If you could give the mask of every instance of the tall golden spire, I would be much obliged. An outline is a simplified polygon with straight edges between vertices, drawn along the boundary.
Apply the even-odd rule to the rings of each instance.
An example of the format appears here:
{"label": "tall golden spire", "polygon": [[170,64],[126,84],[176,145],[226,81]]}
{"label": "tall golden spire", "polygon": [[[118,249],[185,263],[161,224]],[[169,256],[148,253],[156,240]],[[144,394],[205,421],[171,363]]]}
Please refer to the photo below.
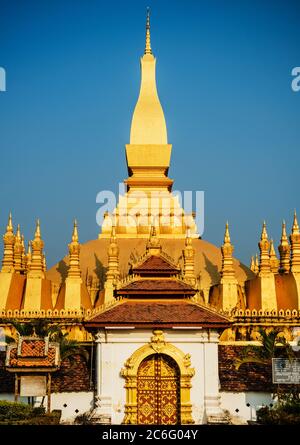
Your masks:
{"label": "tall golden spire", "polygon": [[261,240],[268,240],[268,235],[266,229],[266,223],[264,220],[263,225],[261,237]]}
{"label": "tall golden spire", "polygon": [[299,273],[300,271],[300,233],[299,226],[295,209],[294,216],[293,224],[292,228],[292,232],[290,236],[291,250],[291,272],[294,272]]}
{"label": "tall golden spire", "polygon": [[65,283],[65,291],[64,300],[59,294],[56,305],[56,308],[62,307],[66,310],[81,310],[79,309],[90,307],[90,297],[85,296],[84,288],[85,286],[82,279],[80,265],[80,247],[78,233],[77,221],[74,219],[71,241],[68,245],[69,253],[69,266]]}
{"label": "tall golden spire", "polygon": [[230,244],[231,242],[229,230],[229,224],[227,220],[225,228],[224,240],[224,244]]}
{"label": "tall golden spire", "polygon": [[270,259],[269,255],[270,243],[268,239],[268,235],[267,233],[265,220],[263,224],[262,231],[260,241],[258,244],[260,252],[260,256],[259,273],[261,275],[270,273],[271,269],[270,268]]}
{"label": "tall golden spire", "polygon": [[32,277],[38,277],[42,278],[44,277],[43,266],[43,253],[44,243],[41,237],[40,222],[38,218],[36,222],[36,227],[33,241],[31,243],[32,250],[32,254],[30,268],[28,275]]}
{"label": "tall golden spire", "polygon": [[22,239],[20,230],[20,226],[18,223],[17,227],[16,236],[15,234],[14,253],[14,268],[16,273],[21,273],[22,269],[22,252],[23,254]]}
{"label": "tall golden spire", "polygon": [[75,218],[73,228],[72,238],[72,242],[78,242],[79,239],[78,234],[78,230],[77,221]]}
{"label": "tall golden spire", "polygon": [[283,221],[282,226],[282,233],[281,237],[280,244],[278,248],[280,255],[280,265],[279,272],[282,273],[288,273],[290,270],[290,247],[287,236],[286,230],[286,226],[285,221]]}
{"label": "tall golden spire", "polygon": [[151,44],[150,31],[150,9],[148,6],[147,10],[146,27],[146,38],[145,49],[144,54],[152,54]]}
{"label": "tall golden spire", "polygon": [[294,210],[294,217],[292,229],[292,234],[298,234],[300,233],[299,230],[299,226],[297,218],[296,210]]}
{"label": "tall golden spire", "polygon": [[220,281],[222,308],[227,311],[231,310],[237,306],[238,302],[238,283],[236,278],[234,269],[233,264],[233,255],[234,247],[231,243],[230,235],[229,230],[229,225],[227,221],[225,229],[223,246],[221,246],[222,258],[221,281]]}
{"label": "tall golden spire", "polygon": [[135,145],[163,145],[167,144],[167,132],[165,119],[162,107],[160,103],[157,91],[155,71],[156,65],[156,60],[152,52],[150,38],[150,14],[148,9],[147,13],[146,26],[146,43],[143,57],[141,59],[141,84],[139,97],[133,115],[130,134],[130,144]]}
{"label": "tall golden spire", "polygon": [[222,278],[231,278],[235,277],[235,274],[233,266],[233,255],[234,247],[231,243],[230,235],[229,230],[229,226],[228,221],[226,224],[223,244],[221,248],[222,254],[222,267],[221,274]]}
{"label": "tall golden spire", "polygon": [[190,235],[190,230],[188,229],[187,231],[185,243],[185,247],[183,251],[184,265],[183,273],[184,277],[184,279],[188,282],[193,286],[195,286],[196,282],[195,269],[195,250],[192,245],[192,239]]}
{"label": "tall golden spire", "polygon": [[9,216],[5,234],[3,235],[4,249],[3,257],[2,262],[2,271],[5,272],[12,272],[14,269],[14,247],[15,237],[13,231],[12,216],[10,212]]}
{"label": "tall golden spire", "polygon": [[69,261],[68,278],[79,278],[81,277],[80,262],[79,258],[80,250],[80,245],[78,241],[78,233],[77,222],[75,219],[74,222],[72,236],[72,240],[70,244],[68,245],[69,251]]}
{"label": "tall golden spire", "polygon": [[269,257],[270,255],[270,264],[271,272],[276,273],[278,273],[279,263],[279,261],[276,255],[273,239],[271,239],[270,244]]}

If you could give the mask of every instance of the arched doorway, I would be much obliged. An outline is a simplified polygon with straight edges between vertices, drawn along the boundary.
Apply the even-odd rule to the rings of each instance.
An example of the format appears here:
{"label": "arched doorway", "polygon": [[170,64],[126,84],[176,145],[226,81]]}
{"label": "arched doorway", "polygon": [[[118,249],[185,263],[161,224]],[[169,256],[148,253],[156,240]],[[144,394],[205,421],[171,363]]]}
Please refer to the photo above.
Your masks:
{"label": "arched doorway", "polygon": [[137,377],[137,424],[169,424],[171,425],[180,424],[180,371],[178,365],[171,357],[164,354],[160,354],[156,353],[149,356],[144,359],[139,366]]}
{"label": "arched doorway", "polygon": [[[191,358],[189,354],[186,354],[174,345],[165,341],[164,332],[160,330],[154,330],[149,343],[142,346],[138,349],[126,360],[124,368],[121,370],[121,374],[125,379],[126,399],[123,424],[135,424],[142,423],[141,419],[138,419],[138,408],[142,406],[141,395],[141,383],[139,387],[139,397],[138,394],[138,380],[142,381],[141,378],[142,374],[147,374],[145,369],[142,373],[143,368],[141,365],[145,362],[144,367],[150,366],[149,372],[151,378],[151,363],[146,360],[150,357],[164,356],[164,365],[159,374],[165,373],[166,375],[174,373],[177,378],[176,382],[177,405],[175,404],[179,409],[178,417],[174,423],[187,424],[193,424],[192,411],[192,405],[190,399],[191,380],[195,373],[195,369],[191,367]],[[154,379],[149,379],[152,383],[154,394],[159,396],[161,394],[158,390]],[[168,380],[160,378],[160,384],[168,390]],[[166,390],[165,397],[161,403],[167,406],[166,399],[168,393]],[[152,372],[155,376],[154,368],[152,366]],[[157,423],[159,419],[155,419]]]}

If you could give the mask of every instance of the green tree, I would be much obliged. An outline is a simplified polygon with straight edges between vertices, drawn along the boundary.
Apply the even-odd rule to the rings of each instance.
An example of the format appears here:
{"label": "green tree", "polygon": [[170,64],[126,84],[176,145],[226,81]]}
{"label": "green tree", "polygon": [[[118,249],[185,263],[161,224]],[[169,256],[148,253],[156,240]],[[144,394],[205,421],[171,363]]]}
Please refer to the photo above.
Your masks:
{"label": "green tree", "polygon": [[259,330],[261,346],[249,346],[245,348],[240,356],[235,361],[235,367],[237,370],[243,365],[247,363],[254,363],[268,366],[272,366],[272,359],[279,355],[290,359],[294,358],[295,355],[291,347],[284,337],[278,335],[281,330],[274,328],[267,333],[265,329],[261,328]]}

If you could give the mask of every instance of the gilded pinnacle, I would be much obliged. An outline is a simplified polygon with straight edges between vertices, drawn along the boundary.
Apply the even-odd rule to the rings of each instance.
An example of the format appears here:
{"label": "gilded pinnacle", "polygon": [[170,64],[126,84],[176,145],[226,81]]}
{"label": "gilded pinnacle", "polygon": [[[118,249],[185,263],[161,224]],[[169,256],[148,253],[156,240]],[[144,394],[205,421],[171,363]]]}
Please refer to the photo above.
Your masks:
{"label": "gilded pinnacle", "polygon": [[72,242],[78,242],[78,232],[77,221],[75,218],[74,223],[72,237]]}
{"label": "gilded pinnacle", "polygon": [[12,214],[11,211],[9,214],[8,223],[6,228],[7,232],[13,232]]}
{"label": "gilded pinnacle", "polygon": [[147,54],[152,54],[151,44],[150,31],[150,10],[151,9],[147,8],[146,29],[146,38],[145,49],[144,53]]}
{"label": "gilded pinnacle", "polygon": [[292,229],[292,234],[298,234],[300,233],[299,228],[299,223],[298,225],[296,210],[294,212],[294,219]]}
{"label": "gilded pinnacle", "polygon": [[281,244],[282,245],[286,245],[288,244],[288,240],[286,230],[286,224],[284,220],[283,219],[282,227]]}
{"label": "gilded pinnacle", "polygon": [[266,228],[266,223],[264,220],[263,225],[261,237],[261,240],[268,240],[268,236]]}
{"label": "gilded pinnacle", "polygon": [[15,239],[18,241],[21,241],[20,225],[21,224],[18,224],[17,227],[16,235]]}
{"label": "gilded pinnacle", "polygon": [[229,230],[229,225],[227,220],[225,230],[224,241],[224,245],[225,243],[230,244],[231,242]]}
{"label": "gilded pinnacle", "polygon": [[270,257],[275,257],[276,259],[276,253],[275,251],[273,239],[271,239],[270,244]]}
{"label": "gilded pinnacle", "polygon": [[35,238],[41,238],[40,223],[39,219],[37,219],[36,223]]}

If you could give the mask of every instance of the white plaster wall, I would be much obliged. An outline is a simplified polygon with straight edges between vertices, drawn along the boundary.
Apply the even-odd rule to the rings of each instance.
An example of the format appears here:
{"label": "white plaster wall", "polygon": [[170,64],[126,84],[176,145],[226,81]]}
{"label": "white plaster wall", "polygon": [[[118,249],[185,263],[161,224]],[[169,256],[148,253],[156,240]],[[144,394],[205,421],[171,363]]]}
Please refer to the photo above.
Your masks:
{"label": "white plaster wall", "polygon": [[[61,422],[71,422],[79,415],[89,411],[93,408],[93,404],[94,396],[93,392],[65,392],[61,393],[51,393],[51,411],[57,409],[62,411]],[[42,398],[40,397],[36,397],[35,406],[39,406]],[[45,408],[47,405],[47,397],[45,397],[44,404]],[[76,409],[78,411],[76,414]],[[63,405],[67,405],[66,407]]]}
{"label": "white plaster wall", "polygon": [[[256,411],[263,405],[269,405],[274,402],[272,398],[270,393],[260,392],[242,392],[238,393],[226,392],[221,392],[221,407],[229,411],[231,415],[239,417],[245,421],[250,420],[256,420]],[[246,406],[249,402],[250,407]],[[235,412],[237,408],[239,411]]]}
{"label": "white plaster wall", "polygon": [[[125,380],[120,374],[121,369],[123,368],[126,361],[136,350],[145,344],[149,343],[150,339],[153,334],[150,330],[141,331],[129,330],[119,331],[107,330],[107,343],[106,347],[111,351],[106,350],[103,360],[103,379],[106,383],[105,387],[102,392],[105,395],[112,397],[112,424],[119,424],[123,421],[126,398],[126,392],[124,386]],[[204,404],[204,367],[202,333],[200,330],[164,330],[166,342],[170,342],[181,350],[186,354],[191,354],[191,365],[195,370],[195,375],[192,379],[191,400],[193,408],[193,418],[196,424],[203,424]]]}

